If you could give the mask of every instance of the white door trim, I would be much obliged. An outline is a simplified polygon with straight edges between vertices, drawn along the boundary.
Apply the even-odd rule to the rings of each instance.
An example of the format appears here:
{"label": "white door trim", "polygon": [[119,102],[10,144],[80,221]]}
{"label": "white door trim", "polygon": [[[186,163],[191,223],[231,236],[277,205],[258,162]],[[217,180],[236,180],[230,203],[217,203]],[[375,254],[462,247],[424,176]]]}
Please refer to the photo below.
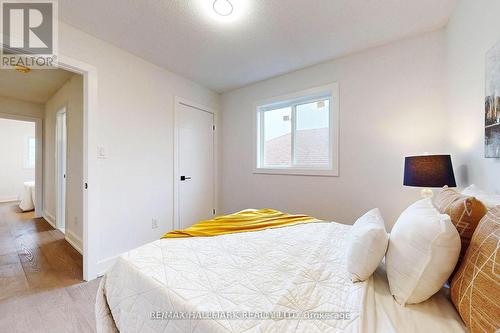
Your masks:
{"label": "white door trim", "polygon": [[33,117],[14,114],[0,113],[0,118],[7,119],[31,122],[35,123],[36,152],[35,171],[35,217],[38,218],[43,216],[43,119],[38,117]]}
{"label": "white door trim", "polygon": [[[87,281],[94,279],[98,276],[98,267],[99,239],[98,235],[100,220],[99,212],[100,190],[98,179],[97,145],[98,111],[98,89],[97,70],[94,66],[60,54],[58,58],[58,67],[83,76],[84,82],[83,119],[83,182],[82,186],[83,200],[83,279]],[[89,188],[84,188],[87,183]]]}
{"label": "white door trim", "polygon": [[214,173],[213,177],[214,183],[214,190],[213,197],[214,209],[218,208],[218,199],[217,195],[218,191],[218,183],[217,179],[218,171],[218,142],[216,132],[218,127],[217,120],[217,112],[211,108],[178,96],[174,96],[174,117],[173,121],[174,127],[174,136],[173,140],[174,144],[173,173],[173,214],[172,229],[180,229],[179,212],[179,188],[180,182],[178,181],[180,177],[179,164],[179,136],[177,114],[180,105],[191,107],[202,112],[206,112],[213,115],[213,123],[215,127],[213,138],[213,142],[214,154],[213,158],[214,164]]}

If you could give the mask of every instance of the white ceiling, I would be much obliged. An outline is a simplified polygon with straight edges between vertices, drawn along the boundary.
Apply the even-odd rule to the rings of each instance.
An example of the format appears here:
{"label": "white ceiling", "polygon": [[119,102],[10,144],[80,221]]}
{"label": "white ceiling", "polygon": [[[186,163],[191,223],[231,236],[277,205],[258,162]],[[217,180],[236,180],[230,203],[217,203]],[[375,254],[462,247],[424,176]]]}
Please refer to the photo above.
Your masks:
{"label": "white ceiling", "polygon": [[458,0],[230,0],[236,9],[233,22],[218,22],[210,9],[214,0],[59,0],[59,18],[69,24],[131,52],[151,62],[203,84],[217,91],[222,92],[364,49],[440,28],[446,24]]}
{"label": "white ceiling", "polygon": [[13,70],[0,69],[0,96],[8,97],[21,100],[38,103],[45,103],[73,74],[73,73],[60,69],[46,70],[48,69],[34,69],[27,73],[21,73]]}

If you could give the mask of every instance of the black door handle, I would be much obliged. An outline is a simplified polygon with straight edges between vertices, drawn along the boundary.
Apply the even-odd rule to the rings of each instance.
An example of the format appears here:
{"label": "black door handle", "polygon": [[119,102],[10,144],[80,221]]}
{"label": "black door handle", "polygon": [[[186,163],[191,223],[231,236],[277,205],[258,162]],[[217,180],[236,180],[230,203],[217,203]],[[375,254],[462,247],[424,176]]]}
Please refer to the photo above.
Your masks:
{"label": "black door handle", "polygon": [[180,180],[182,181],[191,180],[191,177],[187,176],[180,176]]}

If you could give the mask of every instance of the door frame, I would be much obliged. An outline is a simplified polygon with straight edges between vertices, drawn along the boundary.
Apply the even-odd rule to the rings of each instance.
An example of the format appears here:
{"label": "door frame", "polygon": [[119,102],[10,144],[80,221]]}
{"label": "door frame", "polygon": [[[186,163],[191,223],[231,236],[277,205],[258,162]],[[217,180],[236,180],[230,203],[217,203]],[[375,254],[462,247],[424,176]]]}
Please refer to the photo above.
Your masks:
{"label": "door frame", "polygon": [[98,176],[97,142],[98,126],[98,77],[97,68],[82,61],[59,54],[57,67],[83,76],[83,80],[83,178],[82,190],[83,196],[83,238],[82,242],[83,248],[83,280],[88,281],[98,277],[99,243],[99,226],[101,217],[99,213],[100,199],[100,190]]}
{"label": "door frame", "polygon": [[174,107],[173,118],[174,129],[173,133],[174,135],[173,139],[174,145],[173,168],[173,214],[172,229],[180,229],[179,212],[179,196],[180,184],[179,180],[180,176],[179,157],[179,137],[178,118],[177,114],[179,111],[179,106],[181,105],[193,108],[201,112],[206,112],[212,114],[213,118],[214,131],[213,132],[213,160],[214,166],[213,182],[214,180],[213,189],[213,202],[214,208],[217,212],[219,206],[218,193],[219,189],[218,182],[218,160],[217,156],[219,155],[218,146],[218,137],[217,133],[218,123],[218,112],[214,109],[205,105],[200,104],[178,96],[174,96]]}
{"label": "door frame", "polygon": [[67,200],[66,177],[61,178],[61,167],[62,161],[60,153],[60,142],[59,140],[61,135],[59,125],[60,127],[59,118],[64,113],[65,140],[64,141],[65,148],[64,159],[64,172],[67,176],[67,152],[68,144],[67,140],[68,136],[67,127],[67,105],[63,105],[56,113],[56,125],[55,127],[56,131],[55,140],[56,138],[55,147],[55,178],[56,182],[55,186],[56,190],[56,228],[61,231],[62,226],[64,229],[64,233],[66,236],[66,216]]}
{"label": "door frame", "polygon": [[[83,182],[82,186],[83,198],[83,245],[83,280],[88,281],[94,279],[98,276],[99,244],[99,236],[98,232],[101,218],[98,209],[100,205],[100,189],[98,179],[97,138],[98,122],[98,83],[97,68],[87,63],[59,54],[57,67],[82,76],[84,81],[83,88]],[[43,133],[44,129],[42,118],[3,113],[0,113],[0,118],[36,122],[36,137],[37,143],[35,185],[35,217],[43,217]],[[85,188],[85,184],[92,185]]]}
{"label": "door frame", "polygon": [[36,153],[35,162],[35,213],[34,211],[35,218],[43,217],[43,118],[29,116],[25,116],[16,114],[0,113],[0,118],[20,121],[31,122],[35,124]]}

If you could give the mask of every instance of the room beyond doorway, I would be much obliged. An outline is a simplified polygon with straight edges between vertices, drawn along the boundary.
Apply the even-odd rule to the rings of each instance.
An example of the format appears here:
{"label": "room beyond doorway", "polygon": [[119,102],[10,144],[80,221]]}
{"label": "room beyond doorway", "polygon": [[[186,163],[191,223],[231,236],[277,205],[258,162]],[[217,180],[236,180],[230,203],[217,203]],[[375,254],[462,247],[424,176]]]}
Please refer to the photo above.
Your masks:
{"label": "room beyond doorway", "polygon": [[[72,247],[83,256],[84,222],[84,76],[64,69],[39,70],[33,69],[26,72],[20,72],[13,70],[0,70],[0,119],[4,114],[8,117],[20,117],[37,119],[43,126],[37,127],[37,148],[38,176],[35,182],[37,190],[37,201],[33,218],[41,218],[60,234],[68,246]],[[83,280],[83,273],[78,279]]]}
{"label": "room beyond doorway", "polygon": [[36,168],[41,166],[36,164],[36,146],[37,142],[36,137],[36,123],[32,121],[3,118],[0,117],[0,154],[1,158],[0,163],[0,202],[12,202],[22,200],[19,204],[20,208],[24,211],[29,211],[34,210],[36,197],[35,188],[35,184]]}

